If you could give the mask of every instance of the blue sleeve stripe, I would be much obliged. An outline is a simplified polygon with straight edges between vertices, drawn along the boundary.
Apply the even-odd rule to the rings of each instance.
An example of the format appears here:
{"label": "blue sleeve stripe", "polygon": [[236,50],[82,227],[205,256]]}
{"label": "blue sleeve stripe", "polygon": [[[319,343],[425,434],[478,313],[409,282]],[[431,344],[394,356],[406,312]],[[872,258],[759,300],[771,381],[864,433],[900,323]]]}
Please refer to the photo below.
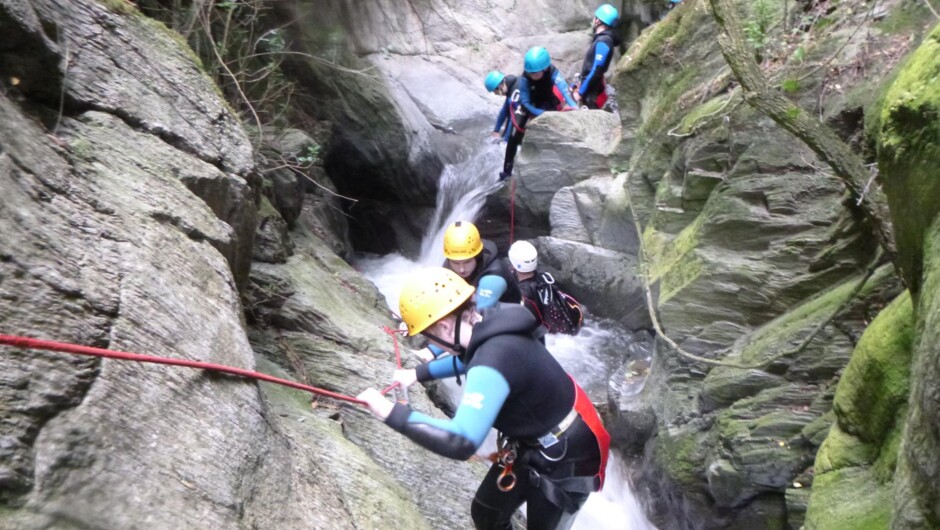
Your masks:
{"label": "blue sleeve stripe", "polygon": [[496,275],[487,275],[482,277],[479,281],[475,300],[477,308],[484,309],[497,304],[502,295],[506,292],[508,285],[505,279]]}
{"label": "blue sleeve stripe", "polygon": [[530,94],[527,80],[523,77],[519,84],[520,99],[519,101],[532,116],[540,116],[544,111],[531,104],[531,96]]}
{"label": "blue sleeve stripe", "polygon": [[454,377],[459,373],[464,373],[465,367],[458,357],[456,360],[456,366],[457,372],[455,372],[455,357],[449,356],[444,356],[428,362],[427,365],[429,373],[432,379],[438,379],[450,377]]}
{"label": "blue sleeve stripe", "polygon": [[570,93],[569,87],[566,81],[563,76],[559,72],[554,80],[555,85],[562,93],[567,105],[571,107],[577,108],[577,103],[573,99]]}
{"label": "blue sleeve stripe", "polygon": [[610,52],[610,48],[605,42],[600,41],[595,44],[594,51],[594,60],[591,71],[589,73],[581,83],[578,90],[579,94],[584,95],[589,84],[593,78],[599,66],[603,65],[606,61]]}
{"label": "blue sleeve stripe", "polygon": [[439,419],[414,411],[408,416],[408,423],[422,423],[461,436],[474,443],[477,448],[481,445],[492,426],[509,394],[509,384],[500,372],[488,366],[478,366],[471,369],[468,373],[462,400],[453,419]]}
{"label": "blue sleeve stripe", "polygon": [[502,126],[509,118],[509,107],[510,103],[508,97],[504,103],[498,115],[495,126],[494,132],[498,132]]}

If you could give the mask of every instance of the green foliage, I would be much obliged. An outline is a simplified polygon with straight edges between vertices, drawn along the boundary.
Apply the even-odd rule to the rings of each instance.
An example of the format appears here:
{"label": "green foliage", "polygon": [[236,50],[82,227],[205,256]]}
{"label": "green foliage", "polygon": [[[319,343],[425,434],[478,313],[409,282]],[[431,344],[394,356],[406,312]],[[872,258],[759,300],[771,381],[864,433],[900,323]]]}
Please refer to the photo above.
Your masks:
{"label": "green foliage", "polygon": [[787,79],[782,82],[781,87],[784,92],[788,94],[792,94],[798,92],[800,89],[800,84],[799,80],[795,79]]}
{"label": "green foliage", "polygon": [[312,144],[314,145],[309,145],[303,153],[297,156],[297,162],[304,166],[311,166],[319,159],[321,148],[320,144]]}
{"label": "green foliage", "polygon": [[798,46],[794,51],[792,55],[792,59],[796,62],[802,63],[805,56],[805,48],[802,46]]}
{"label": "green foliage", "polygon": [[793,106],[789,108],[788,108],[785,113],[786,117],[791,120],[795,120],[800,114],[800,109],[797,107]]}
{"label": "green foliage", "polygon": [[280,69],[289,45],[283,28],[269,29],[278,22],[272,18],[270,4],[265,0],[216,0],[212,2],[198,2],[175,4],[173,8],[151,4],[141,8],[148,16],[163,22],[182,36],[193,50],[207,73],[214,79],[228,103],[241,115],[243,123],[257,135],[268,125],[276,125],[290,108],[290,101],[295,86]]}
{"label": "green foliage", "polygon": [[756,0],[752,3],[750,13],[744,24],[744,31],[747,41],[755,51],[755,56],[758,62],[762,62],[763,58],[763,52],[769,42],[769,31],[775,19],[775,6],[773,0]]}

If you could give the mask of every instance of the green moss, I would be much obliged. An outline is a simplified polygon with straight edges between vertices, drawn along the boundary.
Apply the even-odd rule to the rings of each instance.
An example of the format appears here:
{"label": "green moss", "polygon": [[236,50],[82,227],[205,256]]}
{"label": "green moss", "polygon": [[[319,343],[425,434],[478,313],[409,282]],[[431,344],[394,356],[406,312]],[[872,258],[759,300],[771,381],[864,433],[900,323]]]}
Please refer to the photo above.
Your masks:
{"label": "green moss", "polygon": [[666,243],[666,236],[651,227],[646,230],[643,237],[644,253],[647,259],[648,276],[650,283],[661,280],[659,299],[660,303],[667,301],[684,287],[696,279],[702,271],[704,265],[701,259],[693,252],[698,242],[698,233],[704,222],[705,216],[699,216],[695,221],[684,229],[674,238]]}
{"label": "green moss", "polygon": [[913,308],[909,294],[905,292],[879,313],[863,334],[839,383],[833,405],[841,426],[866,441],[880,446],[890,431],[901,418],[898,413],[905,405],[908,397],[913,336]]}
{"label": "green moss", "polygon": [[[860,276],[850,279],[820,294],[761,327],[755,334],[742,353],[741,358],[748,363],[760,361],[774,355],[782,349],[790,348],[821,321],[829,317],[834,310],[851,294],[860,278]],[[884,266],[876,271],[857,296],[863,297],[893,276],[893,269],[889,266]]]}
{"label": "green moss", "polygon": [[704,456],[699,450],[701,445],[697,435],[694,431],[680,430],[673,430],[666,433],[662,433],[659,438],[660,442],[656,444],[656,450],[657,460],[669,477],[677,484],[690,490],[696,490],[702,487],[701,471],[704,465]]}
{"label": "green moss", "polygon": [[[904,428],[904,422],[898,422],[895,427],[888,435],[886,440],[883,444],[877,459],[872,467],[872,471],[875,478],[881,483],[885,484],[893,480],[894,474],[897,464]],[[905,405],[899,412],[899,416],[906,417],[907,408]]]}
{"label": "green moss", "polygon": [[814,466],[816,474],[823,474],[849,467],[867,466],[874,462],[877,452],[877,448],[853,435],[845,432],[837,424],[832,426],[826,439],[817,452]]}
{"label": "green moss", "polygon": [[[659,55],[668,48],[679,48],[692,37],[697,26],[703,23],[708,14],[692,5],[686,5],[672,11],[662,20],[646,29],[631,45],[624,55],[625,59],[618,68],[626,72],[636,69],[641,65],[651,56]],[[696,0],[687,0],[684,4],[693,4]]]}
{"label": "green moss", "polygon": [[732,96],[730,93],[709,100],[691,110],[684,116],[675,133],[682,134],[690,134],[698,123],[703,119],[712,117],[720,111],[729,101]]}
{"label": "green moss", "polygon": [[872,477],[870,472],[861,468],[848,468],[816,476],[806,516],[805,528],[817,530],[885,530],[890,527],[892,500],[892,492],[890,488],[879,485]]}
{"label": "green moss", "polygon": [[788,94],[794,94],[800,90],[800,84],[799,80],[795,79],[785,79],[781,85],[781,89]]}
{"label": "green moss", "polygon": [[940,180],[936,176],[936,162],[940,157],[940,92],[936,88],[940,82],[940,25],[938,25],[911,56],[900,71],[896,80],[887,91],[880,119],[881,125],[878,146],[879,169],[892,213],[902,272],[916,302],[920,287],[922,264],[922,248],[925,231],[940,210]]}
{"label": "green moss", "polygon": [[98,0],[96,1],[113,12],[125,15],[135,13],[139,13],[135,5],[128,0]]}
{"label": "green moss", "polygon": [[879,22],[876,26],[883,31],[890,34],[909,35],[916,32],[922,28],[925,20],[932,20],[932,15],[929,10],[918,2],[907,2],[898,8],[890,10],[888,16]]}
{"label": "green moss", "polygon": [[680,98],[693,88],[698,72],[696,68],[690,67],[670,75],[663,84],[666,88],[661,94],[655,106],[650,114],[645,120],[637,132],[638,137],[650,138],[655,134],[662,131],[665,125],[674,122],[674,118],[683,111],[679,102]]}

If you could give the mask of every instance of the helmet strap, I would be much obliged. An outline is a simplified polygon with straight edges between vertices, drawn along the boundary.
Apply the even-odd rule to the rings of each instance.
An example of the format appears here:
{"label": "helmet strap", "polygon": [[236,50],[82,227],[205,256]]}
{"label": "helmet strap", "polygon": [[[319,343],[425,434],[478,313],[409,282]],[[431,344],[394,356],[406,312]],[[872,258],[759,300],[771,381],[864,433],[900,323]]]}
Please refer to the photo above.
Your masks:
{"label": "helmet strap", "polygon": [[466,353],[466,349],[460,344],[460,330],[462,326],[462,322],[461,321],[464,310],[462,309],[456,313],[456,317],[453,343],[446,341],[435,335],[426,331],[421,332],[423,335],[448,348],[452,349],[457,355],[461,357]]}

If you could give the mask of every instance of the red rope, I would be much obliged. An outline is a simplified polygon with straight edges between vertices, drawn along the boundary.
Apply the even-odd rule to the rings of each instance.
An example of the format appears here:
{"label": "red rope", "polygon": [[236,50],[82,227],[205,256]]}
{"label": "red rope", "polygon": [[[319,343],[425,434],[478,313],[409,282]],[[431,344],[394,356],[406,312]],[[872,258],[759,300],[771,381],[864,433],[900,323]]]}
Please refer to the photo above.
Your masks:
{"label": "red rope", "polygon": [[259,380],[306,391],[318,395],[362,405],[368,405],[364,401],[345,395],[252,371],[228,366],[204,362],[169,358],[103,349],[18,336],[0,335],[0,343],[18,348],[53,351],[130,361],[180,366],[230,374],[251,379]]}
{"label": "red rope", "polygon": [[509,108],[510,114],[510,119],[515,129],[521,134],[525,134],[525,129],[519,126],[515,117],[515,106],[511,103]]}
{"label": "red rope", "polygon": [[[395,356],[398,370],[402,368],[402,363],[397,335],[403,332],[391,328],[387,326],[383,326],[384,331],[391,336],[393,340]],[[395,382],[381,391],[382,396],[387,394],[387,393],[400,386],[400,382]]]}

